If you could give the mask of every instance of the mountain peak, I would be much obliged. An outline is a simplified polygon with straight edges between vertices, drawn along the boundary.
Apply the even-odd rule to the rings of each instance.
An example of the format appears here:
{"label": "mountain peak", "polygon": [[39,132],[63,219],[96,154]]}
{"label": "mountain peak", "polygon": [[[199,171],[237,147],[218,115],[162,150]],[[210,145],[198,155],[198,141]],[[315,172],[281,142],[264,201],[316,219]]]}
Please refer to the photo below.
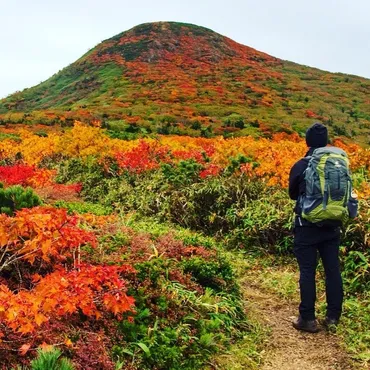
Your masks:
{"label": "mountain peak", "polygon": [[181,63],[183,68],[195,62],[213,63],[217,63],[222,61],[238,59],[245,62],[262,61],[276,62],[277,59],[243,45],[237,43],[207,28],[191,24],[174,22],[156,22],[142,24],[102,42],[89,56],[96,63],[105,62],[112,58],[116,61],[120,61],[121,63],[135,61],[150,63],[165,62],[174,62]]}

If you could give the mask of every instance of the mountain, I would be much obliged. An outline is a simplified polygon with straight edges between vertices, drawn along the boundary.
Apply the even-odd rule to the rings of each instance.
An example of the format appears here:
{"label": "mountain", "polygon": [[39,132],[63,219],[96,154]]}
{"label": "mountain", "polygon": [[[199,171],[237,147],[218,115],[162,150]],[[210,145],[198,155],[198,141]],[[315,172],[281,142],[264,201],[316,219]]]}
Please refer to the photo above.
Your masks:
{"label": "mountain", "polygon": [[241,135],[266,135],[273,131],[303,131],[314,120],[319,120],[327,124],[333,134],[354,137],[359,141],[368,143],[370,128],[370,80],[356,76],[327,72],[282,60],[238,43],[209,29],[189,24],[170,22],[159,22],[140,25],[102,42],[75,62],[38,85],[16,93],[0,101],[0,121],[14,123],[69,123],[75,119],[86,121],[99,120],[112,129],[119,130],[133,130],[139,127],[149,132],[197,134],[207,134],[211,133]]}

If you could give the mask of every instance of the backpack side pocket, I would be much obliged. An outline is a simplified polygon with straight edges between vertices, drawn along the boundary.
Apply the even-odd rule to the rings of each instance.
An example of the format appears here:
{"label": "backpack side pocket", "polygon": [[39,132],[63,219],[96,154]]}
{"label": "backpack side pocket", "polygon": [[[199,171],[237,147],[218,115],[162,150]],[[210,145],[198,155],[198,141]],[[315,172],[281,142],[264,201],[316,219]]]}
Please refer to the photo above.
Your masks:
{"label": "backpack side pocket", "polygon": [[358,200],[354,198],[350,197],[347,204],[348,214],[349,214],[349,218],[353,218],[352,219],[358,216]]}

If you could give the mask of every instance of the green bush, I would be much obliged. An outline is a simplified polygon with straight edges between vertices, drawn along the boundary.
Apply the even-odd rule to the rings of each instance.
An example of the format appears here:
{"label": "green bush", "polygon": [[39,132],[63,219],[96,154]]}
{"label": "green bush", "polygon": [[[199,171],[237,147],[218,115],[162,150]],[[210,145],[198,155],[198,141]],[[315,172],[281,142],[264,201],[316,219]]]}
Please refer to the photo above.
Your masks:
{"label": "green bush", "polygon": [[13,215],[15,211],[24,208],[31,208],[42,204],[41,200],[34,192],[31,188],[26,188],[26,189],[18,185],[5,188],[4,189],[1,183],[0,190],[0,212],[5,213],[9,215]]}
{"label": "green bush", "polygon": [[199,172],[202,167],[199,163],[192,159],[190,160],[186,160],[180,161],[178,165],[162,164],[161,168],[164,176],[169,182],[175,185],[184,185],[192,183],[199,180]]}
{"label": "green bush", "polygon": [[370,286],[370,254],[368,251],[353,250],[342,253],[342,274],[344,283],[346,287],[346,292],[365,292],[369,290]]}
{"label": "green bush", "polygon": [[233,113],[228,116],[222,119],[223,125],[227,127],[233,127],[237,128],[242,129],[245,127],[245,122],[244,117],[238,114],[234,113]]}
{"label": "green bush", "polygon": [[217,177],[182,188],[172,190],[169,196],[168,211],[168,216],[171,221],[196,230],[201,230],[206,233],[223,235],[236,226],[235,222],[239,219],[230,221],[227,216],[231,209],[239,209],[260,196],[262,191],[266,191],[264,184],[258,181],[252,182],[248,181],[246,176],[242,175],[241,176]]}
{"label": "green bush", "polygon": [[109,172],[105,171],[103,167],[99,164],[95,158],[89,158],[85,161],[76,158],[72,159],[66,160],[57,165],[58,174],[56,181],[60,183],[83,183],[83,188],[81,193],[87,201],[93,202],[97,202],[102,198],[104,194],[107,194],[107,180],[115,175],[115,168],[111,168]]}
{"label": "green bush", "polygon": [[345,232],[342,238],[342,242],[343,248],[341,249],[342,271],[344,283],[347,291],[354,293],[357,292],[367,292],[370,287],[370,254],[368,248],[368,242],[370,235],[370,204],[364,200],[360,200],[359,207],[359,216],[355,219],[350,221],[346,228]]}
{"label": "green bush", "polygon": [[248,163],[252,163],[252,165],[253,169],[260,165],[251,158],[240,154],[238,156],[234,158],[230,158],[230,164],[226,167],[226,171],[224,171],[228,174],[232,174],[237,170],[239,170],[241,165]]}
{"label": "green bush", "polygon": [[213,289],[218,291],[223,290],[227,290],[235,288],[235,284],[234,283],[235,277],[230,263],[223,259],[219,259],[216,261],[207,261],[202,258],[198,257],[194,257],[184,261],[183,264],[184,271],[187,273],[191,273],[195,280],[200,284],[205,287],[209,287]]}
{"label": "green bush", "polygon": [[87,202],[68,202],[61,200],[54,202],[54,206],[61,208],[66,208],[70,214],[75,212],[81,214],[87,213],[91,213],[97,215],[97,216],[108,215],[112,213],[113,209],[110,207],[104,206],[100,204],[96,204]]}
{"label": "green bush", "polygon": [[[84,185],[83,193],[86,200],[99,201],[105,206],[117,208],[125,212],[134,211],[146,216],[155,216],[162,221],[170,221],[182,226],[212,234],[224,235],[238,228],[242,229],[248,226],[248,217],[261,222],[268,221],[271,225],[274,209],[277,210],[276,218],[283,217],[283,221],[278,218],[276,226],[287,223],[292,211],[292,205],[285,195],[278,205],[273,209],[268,199],[275,191],[257,179],[253,181],[243,174],[237,175],[232,174],[244,159],[239,157],[228,174],[204,180],[200,179],[198,175],[200,165],[193,161],[181,161],[178,166],[163,165],[160,171],[135,175],[128,175],[107,179],[102,177],[94,186]],[[257,215],[248,216],[258,204]],[[268,220],[265,220],[264,212],[270,215]],[[265,200],[256,203],[261,197]],[[268,223],[263,227],[267,229]]]}
{"label": "green bush", "polygon": [[17,142],[20,142],[21,140],[19,136],[19,135],[16,134],[4,133],[1,132],[0,135],[0,141],[7,139],[11,139]]}
{"label": "green bush", "polygon": [[38,357],[31,362],[31,369],[34,370],[72,370],[74,369],[73,365],[71,361],[65,358],[61,358],[62,353],[58,348],[53,348],[49,350],[38,350]]}
{"label": "green bush", "polygon": [[286,252],[291,249],[293,239],[292,234],[293,220],[294,216],[293,211],[293,205],[285,191],[272,191],[261,194],[260,198],[247,203],[243,207],[233,206],[229,209],[227,216],[228,221],[233,225],[227,238],[229,246],[240,247],[257,247],[270,252]]}
{"label": "green bush", "polygon": [[[208,359],[221,348],[227,347],[231,337],[236,338],[242,335],[242,329],[246,324],[246,319],[240,301],[240,296],[236,295],[237,289],[227,292],[224,283],[217,293],[212,289],[206,287],[204,291],[191,289],[175,281],[169,281],[169,271],[173,271],[177,268],[173,261],[158,258],[135,265],[138,272],[137,278],[145,285],[128,292],[135,297],[136,307],[136,314],[132,321],[123,320],[118,324],[125,340],[122,344],[113,346],[113,355],[122,359],[134,358],[139,369],[203,369]],[[211,268],[220,276],[219,266],[217,261],[211,263]],[[202,281],[207,282],[212,270],[208,270]],[[195,272],[200,276],[201,272],[195,266],[189,273]],[[212,280],[215,284],[217,277]],[[231,285],[236,285],[234,280]],[[205,260],[202,266],[206,266]],[[200,280],[199,285],[203,286]]]}
{"label": "green bush", "polygon": [[43,130],[38,130],[40,131],[35,132],[35,136],[36,135],[40,137],[46,137],[48,136],[47,132]]}

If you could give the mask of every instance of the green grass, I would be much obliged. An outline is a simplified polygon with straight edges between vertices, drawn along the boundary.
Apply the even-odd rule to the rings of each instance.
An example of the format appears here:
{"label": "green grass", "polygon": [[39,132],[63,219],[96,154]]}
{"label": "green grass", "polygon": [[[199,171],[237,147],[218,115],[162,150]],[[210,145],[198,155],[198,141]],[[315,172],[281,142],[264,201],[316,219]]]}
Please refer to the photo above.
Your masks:
{"label": "green grass", "polygon": [[252,370],[259,369],[262,362],[262,350],[264,341],[266,338],[268,333],[265,327],[255,318],[249,318],[249,331],[241,340],[236,343],[232,344],[228,350],[215,357],[212,361],[213,367],[209,369],[230,370],[245,370],[247,369]]}
{"label": "green grass", "polygon": [[[299,297],[299,288],[298,284],[299,274],[299,270],[295,260],[286,256],[282,257],[267,255],[256,254],[248,256],[246,261],[238,268],[244,268],[247,280],[255,281],[259,287],[275,294],[280,298],[288,302],[296,302],[298,311]],[[366,368],[370,363],[370,293],[359,295],[345,295],[342,318],[336,334],[341,338],[344,348],[352,358],[356,360],[361,368]],[[320,263],[316,277],[317,287],[317,302],[316,307],[317,315],[320,319],[325,317],[326,302],[325,297],[325,280],[323,268]]]}
{"label": "green grass", "polygon": [[344,312],[341,320],[341,324],[338,329],[338,334],[343,337],[346,347],[350,354],[362,364],[364,368],[370,364],[370,330],[369,332],[370,324],[370,294],[369,293],[357,296],[346,297],[344,303]]}
{"label": "green grass", "polygon": [[16,141],[21,141],[20,136],[17,134],[4,133],[0,132],[0,141],[7,139],[10,139]]}
{"label": "green grass", "polygon": [[67,202],[62,200],[54,202],[54,206],[55,206],[59,208],[63,208],[67,209],[70,213],[74,213],[74,212],[82,214],[87,213],[91,213],[98,216],[107,215],[111,214],[113,212],[112,208],[98,204],[91,203],[87,202]]}

